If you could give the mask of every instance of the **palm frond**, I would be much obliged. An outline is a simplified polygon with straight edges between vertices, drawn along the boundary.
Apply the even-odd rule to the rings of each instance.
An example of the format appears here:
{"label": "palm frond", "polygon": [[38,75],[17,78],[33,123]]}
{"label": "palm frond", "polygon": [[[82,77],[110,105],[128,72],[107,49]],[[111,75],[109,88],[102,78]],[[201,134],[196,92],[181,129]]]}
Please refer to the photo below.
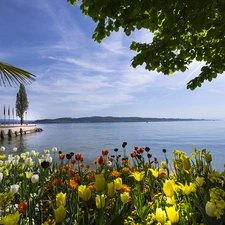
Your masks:
{"label": "palm frond", "polygon": [[11,87],[14,84],[18,85],[22,84],[26,85],[27,84],[31,84],[34,80],[35,82],[35,75],[29,72],[19,68],[13,66],[3,62],[0,62],[0,86],[3,84],[5,87],[7,82]]}

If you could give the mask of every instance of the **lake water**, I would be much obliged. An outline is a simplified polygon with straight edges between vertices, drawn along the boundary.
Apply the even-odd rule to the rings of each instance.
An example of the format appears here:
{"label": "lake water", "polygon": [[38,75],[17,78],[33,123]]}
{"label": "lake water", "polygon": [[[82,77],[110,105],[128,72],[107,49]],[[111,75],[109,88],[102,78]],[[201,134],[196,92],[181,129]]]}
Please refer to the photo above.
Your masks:
{"label": "lake water", "polygon": [[213,168],[216,169],[222,170],[225,163],[225,121],[179,121],[175,122],[152,122],[146,123],[142,122],[126,123],[84,123],[62,124],[38,124],[37,127],[43,129],[43,132],[39,132],[16,137],[9,139],[0,140],[0,146],[5,146],[7,153],[12,152],[13,147],[18,147],[19,151],[29,151],[33,150],[41,152],[45,149],[51,150],[54,146],[64,153],[74,152],[83,154],[85,162],[92,165],[94,159],[101,155],[101,149],[107,149],[110,151],[110,155],[114,154],[114,148],[119,148],[119,154],[122,154],[122,143],[127,142],[127,152],[133,151],[133,146],[146,147],[150,147],[153,157],[157,157],[159,161],[165,160],[161,149],[166,149],[169,160],[172,158],[172,151],[176,149],[184,151],[189,155],[190,155],[194,146],[201,150],[204,149],[211,152],[213,157]]}

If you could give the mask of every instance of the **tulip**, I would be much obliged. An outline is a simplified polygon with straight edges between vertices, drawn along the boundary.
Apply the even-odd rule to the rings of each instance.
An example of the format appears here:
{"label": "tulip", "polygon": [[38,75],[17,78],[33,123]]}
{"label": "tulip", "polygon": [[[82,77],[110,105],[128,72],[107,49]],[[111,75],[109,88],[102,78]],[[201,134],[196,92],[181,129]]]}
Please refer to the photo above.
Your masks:
{"label": "tulip", "polygon": [[31,178],[31,182],[33,183],[37,183],[39,180],[39,175],[37,174],[33,175]]}
{"label": "tulip", "polygon": [[165,169],[167,168],[167,163],[164,161],[162,161],[161,164],[162,168]]}
{"label": "tulip", "polygon": [[184,155],[183,162],[183,166],[184,170],[188,171],[189,169],[190,171],[191,166],[189,157],[187,156],[185,157]]}
{"label": "tulip", "polygon": [[80,185],[78,188],[78,193],[79,197],[83,199],[84,201],[88,201],[90,199],[91,195],[91,190],[90,189],[85,186],[87,185]]}
{"label": "tulip", "polygon": [[196,178],[196,182],[197,186],[201,187],[204,183],[204,177],[201,177],[197,176]]}
{"label": "tulip", "polygon": [[210,163],[212,161],[212,157],[210,153],[206,153],[205,155],[205,159],[207,163]]}
{"label": "tulip", "polygon": [[66,210],[63,205],[61,205],[56,209],[54,210],[55,218],[56,222],[59,223],[63,222],[65,220],[66,214]]}
{"label": "tulip", "polygon": [[157,221],[163,224],[166,222],[166,214],[165,210],[163,210],[160,208],[156,208],[156,213],[155,217]]}
{"label": "tulip", "polygon": [[13,194],[17,193],[19,189],[19,185],[18,185],[14,184],[16,185],[11,185],[10,188],[10,192],[14,193]]}
{"label": "tulip", "polygon": [[120,190],[122,187],[122,178],[119,177],[114,180],[114,185],[116,190]]}
{"label": "tulip", "polygon": [[166,207],[166,209],[167,215],[169,219],[171,222],[172,223],[177,223],[179,220],[179,214],[177,210],[176,212],[175,206],[170,206],[172,207]]}
{"label": "tulip", "polygon": [[4,217],[1,218],[1,224],[6,225],[17,225],[20,219],[20,215],[18,211],[17,211],[13,214],[9,214]]}
{"label": "tulip", "polygon": [[24,173],[26,173],[26,178],[29,179],[33,176],[33,172],[29,171]]}
{"label": "tulip", "polygon": [[132,176],[136,179],[135,180],[139,182],[140,181],[144,178],[145,172],[145,171],[140,172],[136,171],[134,172],[132,172],[130,176]]}
{"label": "tulip", "polygon": [[104,207],[105,205],[105,198],[104,194],[100,195],[96,195],[95,202],[96,200],[96,207],[99,208],[99,209]]}
{"label": "tulip", "polygon": [[105,179],[103,174],[97,174],[95,177],[95,181],[94,186],[96,191],[98,192],[102,192],[104,190],[105,186]]}
{"label": "tulip", "polygon": [[3,177],[3,173],[1,171],[0,173],[0,182],[2,182]]}
{"label": "tulip", "polygon": [[211,217],[215,217],[216,205],[213,203],[209,201],[206,203],[205,210],[207,215]]}
{"label": "tulip", "polygon": [[5,151],[5,147],[1,146],[0,148],[0,152],[4,152]]}
{"label": "tulip", "polygon": [[66,204],[66,193],[63,193],[61,192],[57,194],[56,197],[56,203],[58,207],[63,206],[67,205]]}
{"label": "tulip", "polygon": [[167,182],[166,180],[164,184],[163,182],[163,190],[166,196],[170,198],[174,195],[174,192],[172,182],[169,180],[167,180]]}
{"label": "tulip", "polygon": [[57,148],[55,147],[52,148],[52,153],[56,153],[57,152]]}
{"label": "tulip", "polygon": [[128,202],[130,198],[129,192],[124,192],[120,194],[120,196],[121,200],[124,204]]}
{"label": "tulip", "polygon": [[115,195],[116,190],[115,186],[113,182],[109,182],[111,183],[108,183],[107,187],[108,185],[108,194],[110,197],[114,197]]}
{"label": "tulip", "polygon": [[30,166],[32,163],[32,158],[31,157],[27,157],[25,160],[25,165]]}

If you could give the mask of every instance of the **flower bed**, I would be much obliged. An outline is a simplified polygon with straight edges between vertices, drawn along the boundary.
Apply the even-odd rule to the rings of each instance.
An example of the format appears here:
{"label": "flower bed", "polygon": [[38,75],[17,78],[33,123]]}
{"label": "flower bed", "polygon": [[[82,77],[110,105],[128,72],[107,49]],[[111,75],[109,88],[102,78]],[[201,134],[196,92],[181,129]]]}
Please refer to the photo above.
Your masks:
{"label": "flower bed", "polygon": [[127,156],[126,147],[127,143],[123,142],[121,156],[118,149],[114,149],[114,152],[109,154],[109,150],[102,150],[101,154],[94,162],[94,166],[86,165],[82,154],[76,153],[65,154],[61,152],[57,152],[57,148],[52,148],[52,152],[45,150],[40,154],[34,151],[18,154],[15,147],[12,154],[6,155],[4,146],[0,148],[0,224],[9,225],[44,224],[70,224],[120,225],[163,224],[168,225],[172,224],[189,225],[220,225],[225,224],[225,193],[224,178],[225,172],[214,171],[211,167],[212,155],[205,150],[200,150],[193,148],[192,156],[187,156],[185,152],[174,150],[171,169],[164,148],[161,153],[165,155],[165,161],[160,162],[150,154],[150,148],[140,148],[135,146],[133,151]]}

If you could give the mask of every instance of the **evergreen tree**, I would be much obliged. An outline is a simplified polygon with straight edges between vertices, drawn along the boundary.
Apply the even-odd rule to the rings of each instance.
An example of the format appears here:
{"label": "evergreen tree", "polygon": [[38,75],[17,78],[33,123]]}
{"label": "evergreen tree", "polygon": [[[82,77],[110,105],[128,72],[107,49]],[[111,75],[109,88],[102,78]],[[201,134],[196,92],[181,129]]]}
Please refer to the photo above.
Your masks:
{"label": "evergreen tree", "polygon": [[25,86],[22,84],[20,84],[20,86],[19,90],[17,94],[16,103],[16,112],[18,116],[20,119],[20,124],[22,125],[24,122],[24,114],[27,109],[28,109],[29,104],[26,92]]}

